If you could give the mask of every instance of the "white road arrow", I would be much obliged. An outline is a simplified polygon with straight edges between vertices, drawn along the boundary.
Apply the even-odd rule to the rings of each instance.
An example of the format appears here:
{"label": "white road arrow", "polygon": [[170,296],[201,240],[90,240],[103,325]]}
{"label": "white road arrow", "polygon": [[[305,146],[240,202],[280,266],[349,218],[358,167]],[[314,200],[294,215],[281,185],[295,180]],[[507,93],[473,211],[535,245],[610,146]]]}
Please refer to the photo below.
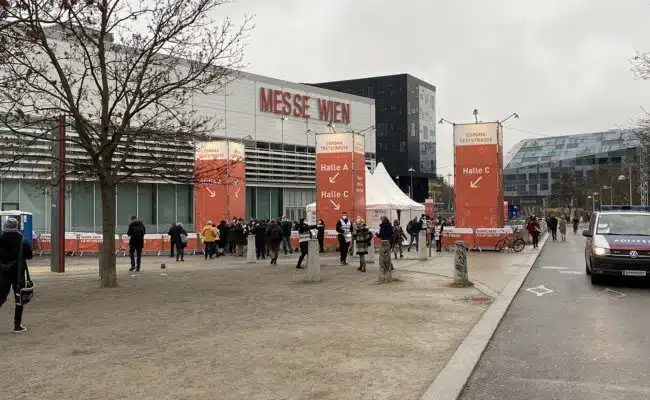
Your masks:
{"label": "white road arrow", "polygon": [[475,181],[471,181],[470,183],[470,187],[473,188],[478,188],[477,183],[478,185],[478,183],[482,178],[483,177],[478,177]]}
{"label": "white road arrow", "polygon": [[241,188],[237,188],[237,190],[235,192],[235,198],[239,198],[239,195]]}
{"label": "white road arrow", "polygon": [[206,187],[207,191],[210,193],[210,197],[215,197],[216,195],[216,191],[211,190],[210,188]]}
{"label": "white road arrow", "polygon": [[338,211],[339,209],[340,211],[340,204],[337,203],[330,199],[331,204],[333,205],[334,209]]}
{"label": "white road arrow", "polygon": [[336,174],[330,177],[329,178],[329,182],[333,184],[334,182],[335,184],[336,179],[339,175],[338,171]]}

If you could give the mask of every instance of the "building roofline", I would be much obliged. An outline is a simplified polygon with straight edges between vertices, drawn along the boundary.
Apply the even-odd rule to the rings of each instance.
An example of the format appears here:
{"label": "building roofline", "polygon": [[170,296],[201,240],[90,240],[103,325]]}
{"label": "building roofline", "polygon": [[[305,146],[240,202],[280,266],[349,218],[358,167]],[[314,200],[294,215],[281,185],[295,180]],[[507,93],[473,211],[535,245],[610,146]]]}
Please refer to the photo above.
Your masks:
{"label": "building roofline", "polygon": [[352,78],[322,82],[318,82],[306,83],[304,84],[311,85],[322,85],[332,83],[341,83],[358,81],[365,80],[374,80],[390,78],[403,77],[408,79],[409,77],[417,80],[431,86],[435,91],[436,86],[426,81],[408,73],[400,73],[398,74],[391,74],[385,75],[371,76]]}

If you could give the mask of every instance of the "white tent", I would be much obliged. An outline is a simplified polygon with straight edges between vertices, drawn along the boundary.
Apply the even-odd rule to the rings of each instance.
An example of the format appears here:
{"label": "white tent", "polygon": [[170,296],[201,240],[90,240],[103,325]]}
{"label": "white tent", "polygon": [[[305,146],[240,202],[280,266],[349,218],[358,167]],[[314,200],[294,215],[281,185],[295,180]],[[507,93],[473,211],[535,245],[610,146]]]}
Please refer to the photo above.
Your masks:
{"label": "white tent", "polygon": [[409,220],[419,216],[424,213],[425,209],[424,205],[416,202],[413,200],[401,190],[393,180],[385,168],[385,166],[380,161],[377,165],[373,174],[374,182],[377,185],[387,194],[391,196],[390,202],[393,204],[395,210],[400,210],[399,215],[400,223],[404,226]]}
{"label": "white tent", "polygon": [[[366,196],[366,214],[365,218],[367,225],[373,229],[379,225],[382,216],[386,216],[393,220],[399,218],[402,225],[408,222],[408,220],[420,215],[424,212],[424,206],[412,200],[402,192],[396,184],[391,179],[382,163],[379,163],[373,175],[366,167],[366,180],[365,184]],[[306,206],[307,214],[307,220],[314,224],[316,220],[316,202]],[[354,218],[357,216],[350,216]]]}

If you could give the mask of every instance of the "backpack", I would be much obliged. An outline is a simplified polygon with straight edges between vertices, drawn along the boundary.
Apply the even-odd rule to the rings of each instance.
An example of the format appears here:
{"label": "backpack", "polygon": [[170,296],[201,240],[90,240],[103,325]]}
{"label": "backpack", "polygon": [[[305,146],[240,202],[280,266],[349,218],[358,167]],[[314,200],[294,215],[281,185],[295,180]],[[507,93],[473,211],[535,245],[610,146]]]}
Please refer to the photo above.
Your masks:
{"label": "backpack", "polygon": [[273,240],[278,240],[281,238],[280,233],[280,228],[276,228],[278,227],[270,229],[269,236],[270,239]]}
{"label": "backpack", "polygon": [[412,233],[413,229],[413,221],[409,221],[409,223],[407,225],[406,229],[408,233]]}

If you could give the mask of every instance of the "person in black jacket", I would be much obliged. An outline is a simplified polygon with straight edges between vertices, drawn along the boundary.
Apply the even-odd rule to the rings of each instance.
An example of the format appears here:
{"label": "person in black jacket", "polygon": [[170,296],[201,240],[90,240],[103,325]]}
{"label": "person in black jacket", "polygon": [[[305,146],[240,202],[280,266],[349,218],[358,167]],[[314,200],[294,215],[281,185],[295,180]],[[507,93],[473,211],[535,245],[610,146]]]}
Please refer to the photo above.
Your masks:
{"label": "person in black jacket", "polygon": [[184,249],[186,246],[186,240],[184,243],[184,237],[187,241],[187,233],[182,224],[179,222],[174,224],[168,233],[170,236],[173,250],[175,247],[176,253],[176,261],[184,261]]}
{"label": "person in black jacket", "polygon": [[[23,236],[18,230],[18,221],[13,218],[8,218],[4,224],[4,230],[0,238],[0,308],[5,303],[11,290],[13,290],[16,303],[14,317],[14,327],[13,332],[18,333],[26,331],[26,327],[22,326],[23,306],[18,304],[20,300],[18,296],[25,274],[29,277],[26,260],[32,259],[33,255],[30,244],[25,241]],[[22,246],[22,260],[19,260],[20,246]]]}
{"label": "person in black jacket", "polygon": [[316,228],[315,224],[311,226],[306,223],[304,218],[301,218],[299,223],[297,224],[297,228],[299,236],[299,245],[301,253],[298,259],[296,267],[298,269],[304,269],[301,264],[305,257],[308,253],[308,249],[309,241],[312,237],[311,230]]}
{"label": "person in black jacket", "polygon": [[316,225],[317,233],[317,237],[319,245],[319,253],[324,253],[324,242],[325,228],[325,224],[323,220],[319,219]]}
{"label": "person in black jacket", "polygon": [[[173,241],[170,241],[170,257],[173,258],[174,256],[174,251],[175,245]],[[172,233],[176,227],[176,223],[172,223],[172,224],[168,232],[168,234],[171,238],[172,234]]]}
{"label": "person in black jacket", "polygon": [[275,221],[271,221],[268,226],[266,233],[270,250],[272,256],[271,260],[271,264],[277,264],[278,257],[280,244],[283,240],[283,233],[281,228]]}
{"label": "person in black jacket", "polygon": [[346,212],[343,212],[341,219],[337,222],[336,226],[337,236],[339,244],[340,256],[340,261],[341,265],[347,265],[347,258],[352,238],[352,225],[350,220],[349,220]]}
{"label": "person in black jacket", "polygon": [[282,221],[280,225],[283,235],[282,240],[282,246],[285,256],[288,254],[293,254],[293,250],[292,246],[290,242],[292,228],[294,224],[285,216],[283,216]]}
{"label": "person in black jacket", "polygon": [[262,260],[266,259],[266,236],[267,226],[264,220],[258,221],[253,226],[251,230],[252,234],[255,235],[256,258]]}
{"label": "person in black jacket", "polygon": [[127,234],[129,237],[129,249],[131,265],[130,271],[140,271],[141,265],[142,250],[144,246],[144,237],[146,233],[145,226],[136,216],[131,216]]}

